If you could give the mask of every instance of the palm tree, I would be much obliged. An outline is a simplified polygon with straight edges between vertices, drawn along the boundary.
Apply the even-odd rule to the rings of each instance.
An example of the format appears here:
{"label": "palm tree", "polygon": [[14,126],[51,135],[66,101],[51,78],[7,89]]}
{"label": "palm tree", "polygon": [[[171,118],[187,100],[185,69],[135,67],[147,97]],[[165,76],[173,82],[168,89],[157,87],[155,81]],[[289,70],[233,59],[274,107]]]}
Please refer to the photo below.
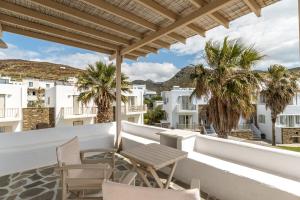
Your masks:
{"label": "palm tree", "polygon": [[195,82],[196,87],[192,95],[198,97],[209,96],[209,101],[207,107],[207,113],[209,122],[212,123],[219,137],[226,138],[235,127],[236,129],[241,115],[245,118],[250,117],[254,109],[252,102],[253,98],[253,95],[258,88],[260,80],[260,76],[251,70],[252,66],[262,59],[263,55],[252,47],[254,46],[247,47],[239,40],[230,40],[226,37],[222,43],[211,41],[206,42],[204,57],[209,67],[204,67],[204,64],[194,65],[196,71],[190,76]]}
{"label": "palm tree", "polygon": [[261,92],[261,95],[265,98],[266,108],[269,108],[271,110],[272,132],[272,145],[274,146],[276,145],[275,130],[275,125],[278,114],[282,113],[287,105],[291,102],[297,90],[297,86],[296,77],[287,70],[284,66],[280,65],[273,65],[268,69],[268,73],[266,74],[265,87]]}
{"label": "palm tree", "polygon": [[[111,121],[112,117],[112,104],[116,99],[116,67],[112,64],[107,65],[100,61],[95,63],[95,65],[88,65],[86,71],[78,77],[78,81],[77,85],[79,90],[81,92],[78,98],[78,100],[84,104],[86,104],[91,101],[94,101],[95,105],[98,107],[97,112],[97,123],[102,123]],[[121,92],[129,92],[129,84],[128,79],[123,73],[121,76]],[[123,95],[121,97],[123,102],[126,102],[127,98]]]}

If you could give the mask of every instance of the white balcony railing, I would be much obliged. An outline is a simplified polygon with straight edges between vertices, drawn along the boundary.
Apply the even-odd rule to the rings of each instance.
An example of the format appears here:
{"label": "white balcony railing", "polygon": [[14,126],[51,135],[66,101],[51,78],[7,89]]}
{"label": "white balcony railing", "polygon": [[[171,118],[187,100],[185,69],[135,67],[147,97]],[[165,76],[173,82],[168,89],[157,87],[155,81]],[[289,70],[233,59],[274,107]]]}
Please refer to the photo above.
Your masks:
{"label": "white balcony railing", "polygon": [[199,124],[194,123],[192,124],[178,124],[177,122],[176,127],[178,129],[191,130],[195,131],[195,130],[199,129]]}
{"label": "white balcony railing", "polygon": [[12,119],[16,119],[20,117],[20,109],[18,108],[0,108],[0,120],[3,119],[9,118]]}
{"label": "white balcony railing", "polygon": [[96,115],[97,111],[97,107],[81,107],[77,108],[71,107],[64,107],[63,109],[63,113],[65,117],[70,116],[85,116]]}
{"label": "white balcony railing", "polygon": [[190,104],[177,104],[177,112],[194,112],[198,111],[196,109],[196,105]]}
{"label": "white balcony railing", "polygon": [[123,114],[130,114],[139,113],[143,113],[147,112],[147,105],[130,106],[128,106],[127,104],[126,106],[122,106],[122,110],[121,108]]}

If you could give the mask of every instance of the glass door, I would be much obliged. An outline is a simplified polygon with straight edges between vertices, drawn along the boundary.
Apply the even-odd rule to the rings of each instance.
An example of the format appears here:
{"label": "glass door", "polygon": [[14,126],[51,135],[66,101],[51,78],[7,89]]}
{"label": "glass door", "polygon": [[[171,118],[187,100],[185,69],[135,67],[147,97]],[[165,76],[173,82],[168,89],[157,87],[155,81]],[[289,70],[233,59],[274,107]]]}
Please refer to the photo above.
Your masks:
{"label": "glass door", "polygon": [[73,99],[73,115],[77,115],[81,114],[80,111],[80,104],[78,100],[78,96],[75,96],[74,94]]}

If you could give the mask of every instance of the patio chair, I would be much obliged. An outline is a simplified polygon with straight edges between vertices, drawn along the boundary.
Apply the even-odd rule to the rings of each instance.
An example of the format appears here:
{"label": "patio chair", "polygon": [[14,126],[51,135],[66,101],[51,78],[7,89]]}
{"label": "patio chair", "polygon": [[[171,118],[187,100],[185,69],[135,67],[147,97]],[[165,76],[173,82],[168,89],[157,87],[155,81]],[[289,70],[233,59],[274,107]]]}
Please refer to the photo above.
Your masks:
{"label": "patio chair", "polygon": [[95,163],[94,159],[92,163],[86,164],[83,155],[88,152],[103,152],[103,149],[99,149],[87,150],[80,152],[80,146],[79,141],[77,136],[71,140],[60,146],[56,150],[57,158],[59,170],[61,171],[62,191],[62,199],[67,199],[68,194],[72,192],[74,193],[83,195],[84,192],[88,190],[95,190],[100,191],[102,188],[102,184],[104,180],[108,180],[112,176],[114,164],[114,150],[104,151],[111,153],[113,152],[111,165],[107,163]]}
{"label": "patio chair", "polygon": [[165,189],[146,187],[141,187],[133,186],[105,181],[102,186],[103,190],[103,200],[200,200],[200,181],[193,179],[191,188],[195,188],[193,189],[183,190],[179,191],[177,190]]}

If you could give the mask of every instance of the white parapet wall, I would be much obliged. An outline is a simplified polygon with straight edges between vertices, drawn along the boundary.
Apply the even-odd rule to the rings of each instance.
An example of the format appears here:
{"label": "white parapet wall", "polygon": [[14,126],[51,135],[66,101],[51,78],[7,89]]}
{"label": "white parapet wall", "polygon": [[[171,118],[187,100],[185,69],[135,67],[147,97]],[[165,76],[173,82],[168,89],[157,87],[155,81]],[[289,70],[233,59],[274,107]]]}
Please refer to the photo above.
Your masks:
{"label": "white parapet wall", "polygon": [[[294,171],[300,162],[300,157],[297,153],[250,144],[211,137],[198,134],[194,139],[190,138],[182,142],[182,149],[188,152],[188,158],[178,163],[174,176],[176,179],[189,184],[191,180],[195,178],[200,179],[201,185],[201,189],[210,195],[223,200],[291,200],[300,200],[300,186],[299,173]],[[157,133],[166,130],[148,126],[144,132],[141,126],[136,128],[131,124],[123,123],[123,129],[124,133],[123,146],[124,149],[133,148],[134,146],[158,142],[157,137]],[[134,135],[130,134],[130,131],[134,131]]]}
{"label": "white parapet wall", "polygon": [[[201,185],[201,189],[210,195],[222,200],[300,200],[300,172],[296,171],[300,161],[300,156],[296,153],[246,143],[226,140],[197,134],[194,138],[188,138],[188,140],[183,140],[181,147],[188,152],[188,158],[179,162],[174,175],[176,179],[189,184],[191,180],[195,178],[200,179]],[[80,138],[81,149],[92,148],[108,148],[113,146],[115,131],[115,123],[107,123],[105,124],[100,124],[71,127],[63,127],[16,133],[8,135],[0,135],[0,175],[10,174],[16,172],[32,169],[56,163],[56,159],[55,150],[57,146],[76,136]],[[123,121],[122,126],[123,142],[122,140],[123,149],[133,148],[138,145],[142,145],[152,143],[159,143],[159,133],[166,130],[161,128],[139,125]]]}
{"label": "white parapet wall", "polygon": [[54,164],[57,162],[55,153],[56,147],[71,139],[76,136],[78,136],[80,141],[81,149],[98,148],[111,148],[113,147],[115,131],[115,123],[107,123],[105,124],[99,124],[70,127],[64,127],[44,129],[0,135],[0,176],[4,175],[36,168]]}

